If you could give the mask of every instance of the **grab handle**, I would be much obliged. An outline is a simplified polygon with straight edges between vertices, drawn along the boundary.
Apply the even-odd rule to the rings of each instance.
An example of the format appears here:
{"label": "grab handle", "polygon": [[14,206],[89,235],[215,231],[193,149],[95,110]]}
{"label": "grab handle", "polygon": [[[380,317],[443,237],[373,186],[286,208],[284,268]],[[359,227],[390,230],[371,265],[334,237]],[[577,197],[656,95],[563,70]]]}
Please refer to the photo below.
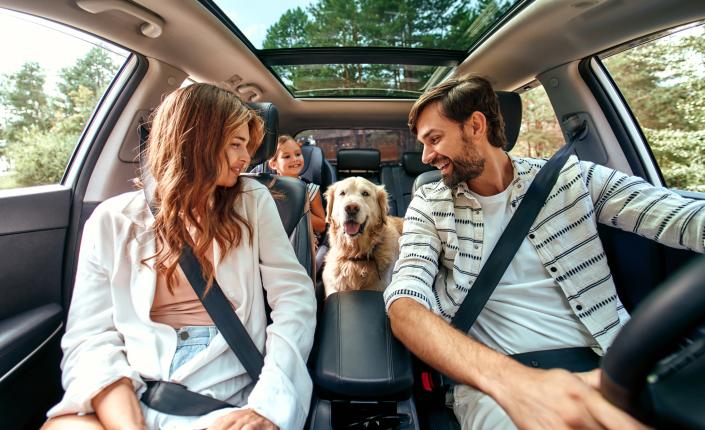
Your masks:
{"label": "grab handle", "polygon": [[140,28],[141,33],[145,36],[154,39],[158,38],[162,34],[162,29],[165,23],[163,19],[154,13],[142,7],[125,0],[77,0],[76,3],[81,9],[93,14],[97,14],[109,11],[117,10],[137,18],[144,21]]}

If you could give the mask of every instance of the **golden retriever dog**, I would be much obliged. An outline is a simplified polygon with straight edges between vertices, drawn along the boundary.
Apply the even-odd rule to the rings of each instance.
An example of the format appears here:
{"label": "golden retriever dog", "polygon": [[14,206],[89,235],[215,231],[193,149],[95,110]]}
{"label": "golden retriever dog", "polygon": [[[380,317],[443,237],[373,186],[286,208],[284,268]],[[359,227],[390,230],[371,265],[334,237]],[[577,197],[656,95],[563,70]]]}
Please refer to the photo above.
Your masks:
{"label": "golden retriever dog", "polygon": [[329,240],[330,248],[326,256],[322,276],[326,297],[336,291],[360,290],[364,289],[384,290],[391,280],[391,274],[399,254],[398,241],[402,230],[403,218],[387,216],[388,208],[388,196],[383,186],[379,186],[362,177],[350,177],[333,184],[326,191],[327,206],[326,213],[326,220],[329,225]]}

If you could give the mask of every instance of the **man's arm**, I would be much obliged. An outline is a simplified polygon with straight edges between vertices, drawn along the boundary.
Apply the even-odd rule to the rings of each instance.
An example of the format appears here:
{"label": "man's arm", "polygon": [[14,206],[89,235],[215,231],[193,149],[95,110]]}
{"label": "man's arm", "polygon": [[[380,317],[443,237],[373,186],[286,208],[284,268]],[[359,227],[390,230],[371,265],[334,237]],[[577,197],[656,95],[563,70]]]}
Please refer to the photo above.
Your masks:
{"label": "man's arm", "polygon": [[685,198],[666,188],[652,186],[642,178],[629,176],[609,168],[589,162],[582,161],[581,166],[584,180],[593,200],[596,215],[600,223],[616,227],[622,230],[631,232],[674,248],[688,249],[701,253],[705,252],[705,202]]}
{"label": "man's arm", "polygon": [[480,344],[464,334],[414,300],[407,298],[399,298],[389,305],[388,313],[394,335],[422,360],[458,382],[475,387],[489,395],[506,411],[516,425],[522,429],[563,429],[574,428],[643,429],[641,424],[609,403],[581,377],[563,370],[544,371],[529,368]]}

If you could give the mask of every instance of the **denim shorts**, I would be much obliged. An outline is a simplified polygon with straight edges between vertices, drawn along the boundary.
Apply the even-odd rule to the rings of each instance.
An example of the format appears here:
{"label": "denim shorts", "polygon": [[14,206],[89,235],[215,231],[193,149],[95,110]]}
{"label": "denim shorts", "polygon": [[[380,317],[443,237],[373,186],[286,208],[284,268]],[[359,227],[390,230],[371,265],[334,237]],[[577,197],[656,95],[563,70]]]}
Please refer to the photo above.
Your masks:
{"label": "denim shorts", "polygon": [[171,376],[175,370],[191,359],[200,352],[206,349],[214,337],[217,335],[218,331],[215,326],[185,326],[176,330],[177,344],[175,353],[171,363],[169,375]]}

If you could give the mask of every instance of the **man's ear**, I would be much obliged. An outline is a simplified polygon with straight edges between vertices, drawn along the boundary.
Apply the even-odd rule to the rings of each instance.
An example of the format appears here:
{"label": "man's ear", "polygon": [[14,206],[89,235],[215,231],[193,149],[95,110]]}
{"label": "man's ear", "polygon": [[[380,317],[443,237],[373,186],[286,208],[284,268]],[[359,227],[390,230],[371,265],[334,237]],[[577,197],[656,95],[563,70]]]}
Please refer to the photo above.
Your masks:
{"label": "man's ear", "polygon": [[377,199],[381,214],[381,220],[382,224],[386,224],[389,208],[388,195],[383,185],[380,185],[376,187],[377,189]]}
{"label": "man's ear", "polygon": [[487,121],[486,117],[482,112],[478,111],[474,111],[471,115],[466,121],[467,126],[468,126],[474,135],[487,136]]}
{"label": "man's ear", "polygon": [[326,208],[326,216],[325,221],[330,224],[332,217],[333,206],[335,191],[335,184],[331,184],[326,190],[325,195],[327,203]]}

